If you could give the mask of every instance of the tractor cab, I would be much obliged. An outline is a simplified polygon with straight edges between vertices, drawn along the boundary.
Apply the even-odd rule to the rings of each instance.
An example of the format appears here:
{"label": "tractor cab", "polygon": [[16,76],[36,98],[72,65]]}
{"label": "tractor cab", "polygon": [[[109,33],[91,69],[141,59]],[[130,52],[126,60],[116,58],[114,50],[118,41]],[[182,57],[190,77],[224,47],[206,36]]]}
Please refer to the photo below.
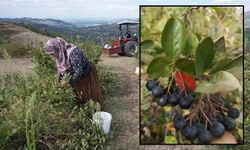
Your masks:
{"label": "tractor cab", "polygon": [[112,40],[112,45],[108,47],[104,47],[103,49],[103,53],[109,55],[118,53],[116,54],[123,56],[128,56],[130,57],[136,55],[138,52],[138,45],[139,39],[137,34],[132,32],[130,26],[134,26],[139,24],[139,21],[125,20],[117,23],[119,25],[120,35],[118,39],[119,40]]}
{"label": "tractor cab", "polygon": [[139,22],[137,21],[128,21],[124,20],[126,21],[121,21],[117,23],[119,25],[120,35],[119,39],[125,41],[129,41],[131,40],[139,42],[138,41],[138,36],[137,34],[132,32],[130,28],[130,26],[134,26],[139,24]]}

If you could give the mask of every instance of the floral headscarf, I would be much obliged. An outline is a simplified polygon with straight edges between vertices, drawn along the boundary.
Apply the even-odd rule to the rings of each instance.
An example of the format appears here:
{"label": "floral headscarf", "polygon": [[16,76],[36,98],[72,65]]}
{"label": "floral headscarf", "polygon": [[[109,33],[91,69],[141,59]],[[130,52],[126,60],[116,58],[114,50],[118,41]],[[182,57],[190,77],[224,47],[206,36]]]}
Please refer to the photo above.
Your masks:
{"label": "floral headscarf", "polygon": [[59,37],[55,37],[57,38],[53,38],[47,41],[44,48],[46,54],[52,54],[56,53],[59,54],[59,58],[57,60],[56,58],[57,68],[58,74],[62,74],[63,73],[68,69],[70,68],[69,57],[69,56],[71,53],[76,47],[76,46],[67,42],[63,39]]}

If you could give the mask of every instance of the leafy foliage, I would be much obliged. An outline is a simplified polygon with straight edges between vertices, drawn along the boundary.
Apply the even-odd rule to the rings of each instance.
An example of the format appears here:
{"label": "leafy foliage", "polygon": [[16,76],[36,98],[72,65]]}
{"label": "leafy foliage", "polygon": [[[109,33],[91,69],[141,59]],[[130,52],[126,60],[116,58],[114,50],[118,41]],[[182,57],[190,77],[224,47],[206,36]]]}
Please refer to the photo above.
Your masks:
{"label": "leafy foliage", "polygon": [[171,61],[165,58],[161,58],[159,57],[154,59],[153,59],[149,65],[147,71],[151,76],[155,78],[168,75],[170,76],[171,74],[171,70],[172,72],[171,68],[170,68],[167,66],[171,64]]}
{"label": "leafy foliage", "polygon": [[11,57],[16,57],[31,56],[31,53],[30,55],[32,48],[33,47],[23,45],[23,44],[19,42],[13,43],[9,43],[8,41],[4,40],[0,43],[0,58],[3,58],[4,56],[4,50],[8,51],[9,55],[11,55]]}
{"label": "leafy foliage", "polygon": [[114,86],[115,88],[115,83],[117,83],[118,79],[118,75],[115,73],[111,72],[111,71],[107,66],[100,64],[98,64],[97,67],[99,78],[100,82],[99,80],[102,90],[103,94],[106,95],[111,95],[113,94]]}
{"label": "leafy foliage", "polygon": [[240,83],[239,82],[236,77],[235,77],[231,74],[225,71],[220,71],[222,72],[218,72],[212,76],[209,82],[205,81],[198,85],[195,90],[196,90],[196,92],[204,93],[208,93],[211,94],[221,92],[234,91],[236,89],[240,89],[241,87]]}
{"label": "leafy foliage", "polygon": [[[188,143],[184,138],[183,142],[175,129],[174,132],[168,124],[172,122],[173,113],[176,109],[181,112],[184,116],[192,118],[196,116],[194,112],[207,111],[206,105],[200,103],[207,97],[211,96],[217,98],[221,97],[231,100],[225,102],[230,106],[236,106],[241,110],[241,103],[240,101],[242,94],[237,92],[236,89],[242,89],[242,64],[243,60],[242,53],[242,11],[239,13],[236,8],[226,7],[227,8],[201,7],[142,7],[141,11],[141,15],[142,24],[141,28],[142,54],[142,87],[144,87],[145,82],[149,77],[157,80],[158,86],[162,87],[167,96],[177,86],[187,97],[187,90],[195,91],[194,106],[191,110],[183,111],[178,108],[172,108],[167,105],[161,109],[156,106],[156,101],[160,106],[162,99],[152,100],[149,92],[142,88],[141,113],[142,120],[141,123],[144,133],[141,138],[146,143],[166,143],[164,139],[173,139],[172,136],[176,137],[177,143]],[[166,116],[168,121],[159,123],[156,118],[161,117],[162,110]],[[242,134],[242,121],[238,120],[237,125],[238,133]],[[242,137],[240,138],[234,134],[240,144],[242,141]],[[231,18],[225,17],[226,13],[230,13],[232,16]],[[239,22],[233,22],[234,26],[230,25],[234,20]],[[237,70],[239,74],[236,74],[234,70]],[[204,106],[198,107],[199,103]],[[154,89],[152,93],[154,96]]]}
{"label": "leafy foliage", "polygon": [[[42,49],[33,49],[32,53],[34,57],[33,61],[36,65],[33,73],[25,76],[17,74],[7,74],[0,77],[0,106],[1,110],[0,117],[1,122],[0,127],[1,131],[0,136],[0,147],[4,149],[67,149],[71,149],[76,147],[79,149],[101,149],[104,145],[106,137],[101,129],[93,122],[92,117],[93,113],[100,110],[99,104],[90,100],[82,106],[76,106],[73,89],[71,88],[60,88],[56,72],[55,63],[50,56],[44,54]],[[98,67],[98,72],[101,77],[100,80],[102,87],[104,91],[109,90],[107,88],[114,86],[116,77],[112,72],[108,70],[105,72],[99,70],[106,70],[103,66]]]}
{"label": "leafy foliage", "polygon": [[209,68],[212,63],[215,53],[214,48],[214,44],[212,39],[208,37],[208,38],[205,39],[198,45],[195,58],[195,69],[196,75],[203,75],[203,73],[207,70],[205,69],[209,69]]}
{"label": "leafy foliage", "polygon": [[98,63],[100,61],[101,51],[102,47],[100,45],[96,45],[92,42],[86,42],[76,41],[75,44],[77,44],[80,49],[85,52],[88,58],[92,61],[96,63]]}
{"label": "leafy foliage", "polygon": [[174,18],[170,18],[166,24],[162,33],[162,40],[161,38],[162,48],[165,50],[166,54],[169,59],[174,60],[182,50],[184,48],[185,44],[185,31],[184,24],[180,19]]}

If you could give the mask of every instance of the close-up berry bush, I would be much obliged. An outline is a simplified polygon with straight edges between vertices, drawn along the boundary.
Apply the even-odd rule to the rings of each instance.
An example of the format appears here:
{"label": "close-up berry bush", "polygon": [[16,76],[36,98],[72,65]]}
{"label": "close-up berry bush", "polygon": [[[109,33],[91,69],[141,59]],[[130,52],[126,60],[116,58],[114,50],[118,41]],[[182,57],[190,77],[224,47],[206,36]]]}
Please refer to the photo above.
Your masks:
{"label": "close-up berry bush", "polygon": [[[142,51],[141,60],[141,105],[140,110],[141,120],[140,139],[142,144],[239,144],[243,143],[243,82],[243,50],[242,31],[243,23],[242,8],[238,7],[180,7],[176,8],[166,7],[142,7],[141,14],[142,23],[141,27],[142,41],[141,47]],[[227,13],[232,13],[232,19],[226,16]],[[235,22],[234,27],[228,22]],[[156,27],[160,28],[157,31]]]}

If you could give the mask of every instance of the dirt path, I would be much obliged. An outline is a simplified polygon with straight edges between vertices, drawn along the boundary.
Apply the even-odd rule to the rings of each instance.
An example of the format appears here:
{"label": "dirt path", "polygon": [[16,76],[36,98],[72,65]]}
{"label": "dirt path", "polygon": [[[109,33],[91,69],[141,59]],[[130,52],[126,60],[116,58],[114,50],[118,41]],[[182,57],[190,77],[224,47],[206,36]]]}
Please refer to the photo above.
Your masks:
{"label": "dirt path", "polygon": [[9,72],[14,73],[19,73],[24,74],[31,73],[33,68],[34,68],[34,64],[32,63],[31,58],[17,58],[13,59],[9,60],[11,61],[7,61],[3,59],[0,59],[0,74],[5,74]]}
{"label": "dirt path", "polygon": [[[110,57],[106,56],[102,56],[102,64],[107,65],[113,71],[119,75],[119,81],[112,97],[106,97],[106,110],[111,113],[113,117],[112,124],[112,129],[109,135],[107,144],[106,149],[134,149],[134,148],[138,149],[139,135],[138,129],[139,127],[139,112],[138,108],[139,104],[139,77],[134,73],[137,62],[136,58],[126,57],[120,57],[116,56]],[[137,148],[134,146],[138,145]]]}

